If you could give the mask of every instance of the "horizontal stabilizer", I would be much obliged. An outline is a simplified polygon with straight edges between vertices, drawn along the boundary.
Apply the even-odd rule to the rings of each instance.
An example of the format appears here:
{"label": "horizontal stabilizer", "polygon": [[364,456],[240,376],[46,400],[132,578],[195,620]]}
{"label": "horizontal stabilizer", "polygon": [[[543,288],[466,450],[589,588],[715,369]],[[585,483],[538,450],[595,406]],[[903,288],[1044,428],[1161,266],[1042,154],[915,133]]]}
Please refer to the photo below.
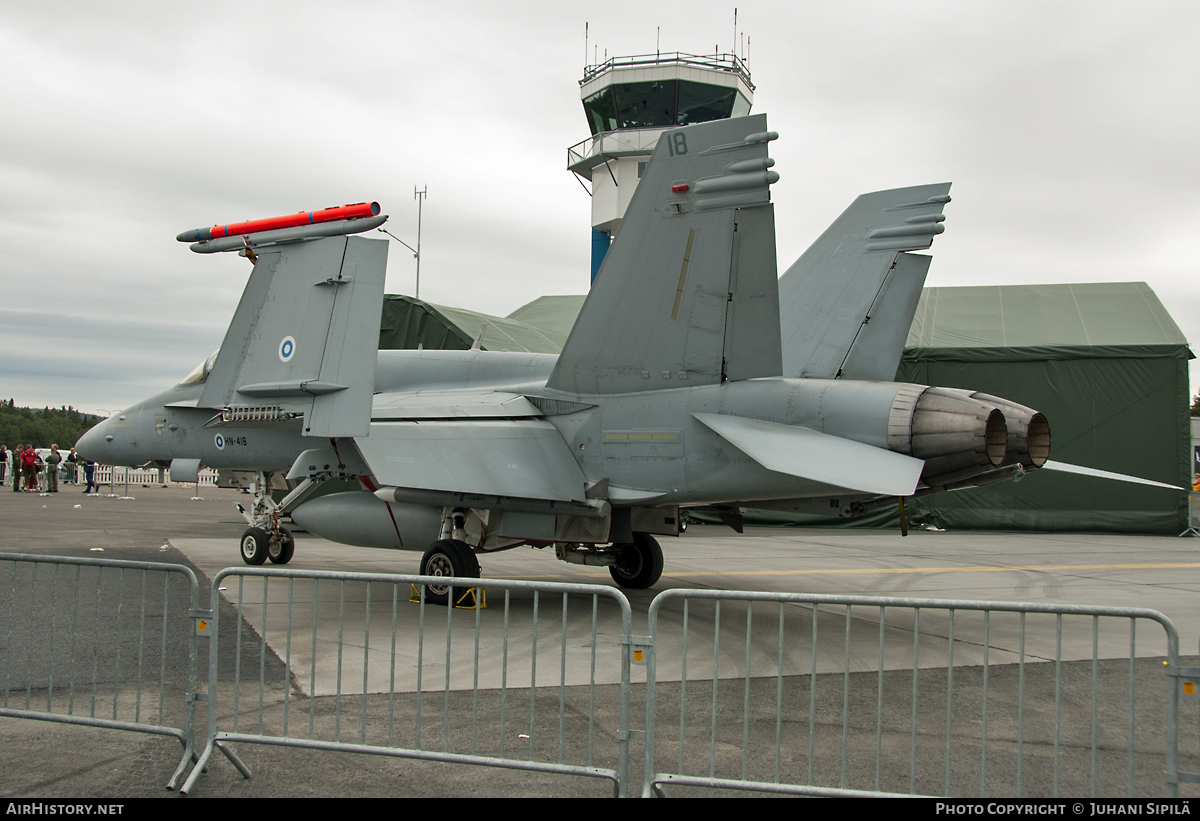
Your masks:
{"label": "horizontal stabilizer", "polygon": [[721,414],[695,413],[694,417],[737,447],[761,465],[771,470],[851,490],[890,496],[911,496],[916,489],[924,464],[922,460],[807,428]]}
{"label": "horizontal stabilizer", "polygon": [[1188,490],[1188,488],[1159,482],[1129,475],[1048,460],[1043,464],[1041,469],[1070,473],[1112,480],[1177,490]]}
{"label": "horizontal stabilizer", "polygon": [[496,420],[472,419],[459,421],[437,421],[372,423],[369,437],[354,440],[378,485],[434,491],[557,501],[585,501],[584,476],[557,428],[542,419]]}

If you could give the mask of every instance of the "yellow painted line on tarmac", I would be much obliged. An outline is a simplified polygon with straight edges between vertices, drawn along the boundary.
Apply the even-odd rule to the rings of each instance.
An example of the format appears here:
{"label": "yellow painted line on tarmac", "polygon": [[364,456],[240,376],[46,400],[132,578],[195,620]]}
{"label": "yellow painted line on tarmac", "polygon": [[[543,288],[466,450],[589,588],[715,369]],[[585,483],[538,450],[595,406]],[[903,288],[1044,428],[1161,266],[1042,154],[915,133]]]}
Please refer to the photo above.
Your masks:
{"label": "yellow painted line on tarmac", "polygon": [[[929,574],[963,572],[998,572],[1029,571],[1036,572],[1101,570],[1200,569],[1200,562],[1190,563],[1095,564],[1081,565],[964,566],[901,568],[858,568],[734,571],[719,570],[703,571],[663,572],[666,577],[677,578],[723,576],[774,576],[884,574]],[[559,579],[561,575],[527,576],[513,576],[498,574],[492,578]],[[595,571],[585,571],[577,575],[607,577],[608,574]]]}
{"label": "yellow painted line on tarmac", "polygon": [[1136,570],[1200,568],[1200,563],[1146,563],[1138,564],[1050,565],[925,567],[915,568],[854,568],[787,570],[725,571],[663,573],[672,577],[699,577],[717,575],[727,576],[808,575],[896,574],[932,574],[936,573],[1028,571],[1039,572],[1093,570]]}

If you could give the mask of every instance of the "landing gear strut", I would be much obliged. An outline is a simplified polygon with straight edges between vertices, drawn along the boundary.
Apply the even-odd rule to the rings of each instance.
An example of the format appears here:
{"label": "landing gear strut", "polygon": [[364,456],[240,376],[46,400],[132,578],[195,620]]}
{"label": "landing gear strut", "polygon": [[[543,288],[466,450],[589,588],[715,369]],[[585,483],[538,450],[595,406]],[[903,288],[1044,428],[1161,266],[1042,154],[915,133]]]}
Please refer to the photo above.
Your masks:
{"label": "landing gear strut", "polygon": [[[440,538],[427,549],[420,564],[420,575],[476,579],[480,577],[480,566],[471,546],[465,540],[467,536],[465,529],[466,511],[460,508],[443,508]],[[425,602],[444,606],[450,603],[451,585],[427,584],[425,588]],[[453,594],[459,598],[471,585],[456,585]]]}

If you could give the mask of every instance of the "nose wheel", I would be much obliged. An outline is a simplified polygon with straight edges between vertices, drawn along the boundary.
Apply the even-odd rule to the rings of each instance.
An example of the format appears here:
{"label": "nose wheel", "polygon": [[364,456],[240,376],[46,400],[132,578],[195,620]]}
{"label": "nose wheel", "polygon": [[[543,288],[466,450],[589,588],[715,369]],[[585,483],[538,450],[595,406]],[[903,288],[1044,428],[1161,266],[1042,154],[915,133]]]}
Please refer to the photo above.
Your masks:
{"label": "nose wheel", "polygon": [[278,524],[283,509],[271,498],[270,481],[266,474],[259,472],[250,487],[253,499],[249,512],[240,505],[234,505],[250,526],[243,534],[240,545],[241,557],[246,564],[253,566],[261,565],[269,560],[272,564],[285,565],[293,558],[295,547],[295,541],[290,532]]}
{"label": "nose wheel", "polygon": [[241,555],[244,562],[248,565],[254,566],[261,565],[266,561],[270,539],[265,530],[257,527],[251,527],[244,531],[241,542]]}
{"label": "nose wheel", "polygon": [[284,528],[279,528],[276,534],[272,534],[265,529],[257,527],[249,527],[243,534],[241,542],[241,555],[245,564],[253,566],[261,565],[269,560],[272,564],[283,565],[288,563],[294,555],[295,543],[293,536]]}

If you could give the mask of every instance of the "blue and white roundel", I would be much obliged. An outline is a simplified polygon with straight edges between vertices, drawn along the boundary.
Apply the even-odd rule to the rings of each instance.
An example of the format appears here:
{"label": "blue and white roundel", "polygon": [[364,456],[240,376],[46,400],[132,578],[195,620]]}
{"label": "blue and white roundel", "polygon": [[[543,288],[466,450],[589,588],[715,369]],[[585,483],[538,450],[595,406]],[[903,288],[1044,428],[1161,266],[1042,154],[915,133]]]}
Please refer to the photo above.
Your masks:
{"label": "blue and white roundel", "polygon": [[215,445],[218,450],[223,450],[225,443],[224,436],[219,433],[215,435],[214,441]]}
{"label": "blue and white roundel", "polygon": [[281,342],[278,351],[279,358],[283,362],[288,362],[293,356],[295,352],[295,339],[291,336],[286,336]]}

